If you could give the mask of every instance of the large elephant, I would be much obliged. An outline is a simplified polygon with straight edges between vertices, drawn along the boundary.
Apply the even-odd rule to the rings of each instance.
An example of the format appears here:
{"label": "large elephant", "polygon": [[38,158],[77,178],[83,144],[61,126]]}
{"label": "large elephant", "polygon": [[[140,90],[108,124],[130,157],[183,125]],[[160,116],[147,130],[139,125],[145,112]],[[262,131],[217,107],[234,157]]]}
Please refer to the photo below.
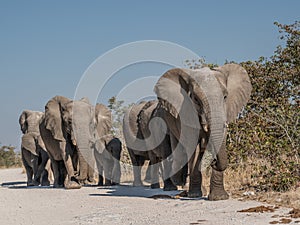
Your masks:
{"label": "large elephant", "polygon": [[[210,184],[209,200],[217,200],[228,199],[228,195],[224,188],[223,173],[227,166],[228,161],[226,150],[226,144],[227,124],[234,121],[244,105],[246,104],[250,97],[252,87],[247,73],[244,68],[236,64],[226,64],[226,65],[212,69],[206,67],[198,70],[184,69],[175,68],[168,71],[160,78],[155,86],[154,90],[159,100],[159,104],[156,113],[163,118],[170,132],[170,136],[173,153],[172,173],[176,173],[189,161],[189,171],[190,175],[189,194],[190,197],[197,197],[202,196],[201,187],[202,180],[201,175],[201,171],[205,170],[208,166],[212,166],[212,174]],[[180,177],[174,176],[172,178],[175,183],[180,182]]]}
{"label": "large elephant", "polygon": [[[150,124],[149,123],[152,115],[157,106],[158,101],[150,101],[146,102],[141,102],[137,105],[133,105],[126,113],[124,117],[123,126],[123,131],[126,143],[130,156],[133,165],[134,179],[134,186],[138,186],[142,185],[141,176],[141,168],[144,164],[146,160],[150,160],[151,182],[151,188],[159,188],[159,168],[163,169],[162,170],[162,175],[164,182],[164,190],[176,190],[177,188],[170,179],[169,172],[171,166],[168,162],[167,157],[172,153],[171,148],[169,136],[168,134],[161,140],[156,144],[149,128]],[[160,162],[163,160],[165,163],[160,168]]]}
{"label": "large elephant", "polygon": [[47,152],[39,131],[39,124],[44,113],[42,112],[28,110],[24,110],[19,118],[19,123],[23,134],[22,139],[21,147],[22,161],[26,171],[27,177],[27,186],[37,186],[41,184],[43,186],[49,186],[50,184],[48,177],[49,172],[46,167],[47,163],[49,159]]}
{"label": "large elephant", "polygon": [[[96,132],[94,114],[94,107],[89,103],[87,99],[82,99],[78,101],[73,101],[68,98],[61,96],[56,96],[47,102],[45,109],[45,114],[40,125],[40,132],[50,157],[52,164],[54,176],[54,187],[64,187],[68,189],[80,188],[82,182],[83,184],[88,177],[89,171],[94,169],[89,169],[89,166],[93,167],[94,159],[93,155],[95,143]],[[75,177],[75,170],[78,169],[79,174]],[[77,169],[77,164],[79,164],[79,168]]]}

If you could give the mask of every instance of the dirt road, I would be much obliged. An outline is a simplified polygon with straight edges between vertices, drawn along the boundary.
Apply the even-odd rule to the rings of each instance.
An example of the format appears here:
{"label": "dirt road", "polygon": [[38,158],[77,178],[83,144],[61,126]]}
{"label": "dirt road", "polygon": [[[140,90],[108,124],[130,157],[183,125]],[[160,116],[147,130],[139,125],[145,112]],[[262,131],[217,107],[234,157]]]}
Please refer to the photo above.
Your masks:
{"label": "dirt road", "polygon": [[70,190],[38,187],[32,188],[26,188],[26,175],[21,173],[22,169],[1,169],[0,174],[0,217],[1,224],[67,224],[231,224],[249,224],[253,225],[264,224],[268,224],[273,221],[282,221],[283,216],[291,220],[290,224],[299,224],[297,219],[292,219],[287,216],[290,209],[284,208],[275,209],[275,212],[253,213],[247,212],[242,213],[237,211],[263,205],[262,203],[252,201],[244,202],[232,199],[224,201],[212,202],[206,200],[205,198],[192,200],[187,198],[175,199],[163,198],[165,199],[154,199],[149,197],[155,195],[167,195],[174,196],[179,192],[164,192],[161,190],[152,190],[147,187],[132,187],[130,184],[113,187],[86,187],[76,190]]}

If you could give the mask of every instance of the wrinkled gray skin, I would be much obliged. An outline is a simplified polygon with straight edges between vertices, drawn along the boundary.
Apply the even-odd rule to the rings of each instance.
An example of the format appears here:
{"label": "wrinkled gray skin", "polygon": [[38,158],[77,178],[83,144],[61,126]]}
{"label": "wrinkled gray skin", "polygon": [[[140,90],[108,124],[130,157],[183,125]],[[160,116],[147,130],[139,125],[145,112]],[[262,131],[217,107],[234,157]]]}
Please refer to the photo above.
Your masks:
{"label": "wrinkled gray skin", "polygon": [[97,136],[96,147],[94,151],[98,172],[99,177],[98,184],[99,186],[103,186],[103,180],[103,174],[105,178],[105,185],[111,185],[116,184],[120,182],[120,166],[119,162],[122,145],[119,139],[115,138],[110,134],[112,126],[111,115],[111,111],[107,107],[102,104],[97,103],[95,107],[95,118],[96,122]]}
{"label": "wrinkled gray skin", "polygon": [[[64,187],[67,189],[75,189],[81,187],[80,183],[84,183],[88,176],[89,169],[86,162],[90,160],[93,162],[94,158],[93,154],[95,142],[95,132],[94,107],[90,104],[86,98],[79,101],[74,101],[62,96],[56,96],[47,102],[45,109],[45,114],[40,125],[40,132],[51,160],[54,178],[54,187]],[[75,177],[75,170],[79,170],[79,175]],[[77,164],[79,165],[79,169],[77,168]]]}
{"label": "wrinkled gray skin", "polygon": [[122,146],[121,141],[117,138],[116,138],[111,135],[106,135],[108,136],[103,137],[105,144],[105,150],[101,153],[99,153],[96,149],[95,152],[95,157],[97,165],[99,177],[98,184],[100,186],[106,185],[107,186],[114,185],[118,185],[120,182],[121,173],[120,166],[120,161]]}
{"label": "wrinkled gray skin", "polygon": [[[151,176],[151,188],[160,188],[158,177],[159,169],[161,169],[162,175],[164,182],[164,187],[163,187],[165,191],[177,190],[177,186],[171,181],[171,160],[166,159],[171,155],[172,152],[169,134],[167,130],[164,139],[158,140],[161,137],[157,137],[158,134],[160,136],[159,132],[155,132],[158,129],[163,129],[159,126],[159,122],[154,120],[157,116],[156,109],[157,109],[158,101],[156,100],[147,102],[138,115],[138,126],[141,132],[143,139],[147,139],[146,143],[147,149],[151,149],[148,154],[150,160]],[[187,177],[187,165],[183,169],[179,171],[180,175]],[[154,132],[151,132],[150,127],[151,126],[154,131]],[[152,122],[152,125],[149,123]]]}
{"label": "wrinkled gray skin", "polygon": [[48,177],[48,171],[46,167],[49,158],[39,132],[39,124],[42,117],[44,113],[30,110],[26,110],[22,112],[19,118],[19,123],[23,134],[21,147],[22,161],[26,171],[27,177],[27,186],[37,186],[41,184],[43,186],[49,186],[50,184]]}
{"label": "wrinkled gray skin", "polygon": [[[160,102],[158,108],[161,115],[164,119],[170,132],[171,145],[173,150],[178,146],[179,151],[174,155],[172,166],[173,173],[179,170],[186,162],[189,157],[189,170],[190,174],[189,197],[202,197],[201,186],[202,181],[201,172],[210,165],[212,166],[212,174],[210,184],[209,200],[221,200],[228,199],[228,195],[224,188],[223,173],[227,166],[226,139],[226,129],[227,123],[233,122],[250,97],[252,87],[247,73],[241,66],[234,64],[227,64],[213,69],[203,68],[199,70],[179,69],[173,69],[168,71],[160,78],[155,87],[155,91]],[[198,115],[191,123],[199,125],[199,137],[194,135],[196,129],[185,127],[185,133],[181,134],[186,138],[190,136],[189,142],[196,142],[197,149],[188,149],[192,146],[177,144],[180,139],[180,131],[184,125],[180,124],[180,110],[186,110],[187,101],[191,102],[193,107]],[[172,176],[174,183],[181,183],[181,177]],[[182,113],[181,117],[193,117]]]}
{"label": "wrinkled gray skin", "polygon": [[[159,172],[160,162],[165,159],[171,154],[170,141],[168,134],[164,139],[159,142],[159,145],[153,145],[153,139],[149,138],[151,135],[149,128],[150,119],[157,105],[158,101],[151,101],[147,102],[142,102],[136,105],[133,105],[124,116],[123,127],[123,131],[126,143],[131,159],[133,165],[134,177],[134,186],[142,186],[141,175],[141,168],[144,164],[146,160],[150,160],[150,164],[149,164],[151,176],[151,188],[159,188]],[[164,190],[176,190],[177,188],[170,179],[169,172],[171,164],[165,164],[161,167],[164,183]],[[146,140],[138,145],[136,139],[141,140]],[[133,145],[135,149],[131,148]]]}
{"label": "wrinkled gray skin", "polygon": [[[136,149],[133,149],[129,146],[136,146],[135,141],[136,143],[136,139],[143,139],[142,134],[140,130],[139,129],[137,121],[138,117],[138,115],[147,102],[141,102],[141,103],[134,105],[125,113],[123,121],[123,132],[125,140],[126,145],[132,162],[133,166],[134,179],[133,186],[142,186],[141,175],[141,167],[145,164],[145,160],[149,160],[148,152],[144,151],[140,151]],[[146,146],[137,146],[141,148],[146,148]]]}

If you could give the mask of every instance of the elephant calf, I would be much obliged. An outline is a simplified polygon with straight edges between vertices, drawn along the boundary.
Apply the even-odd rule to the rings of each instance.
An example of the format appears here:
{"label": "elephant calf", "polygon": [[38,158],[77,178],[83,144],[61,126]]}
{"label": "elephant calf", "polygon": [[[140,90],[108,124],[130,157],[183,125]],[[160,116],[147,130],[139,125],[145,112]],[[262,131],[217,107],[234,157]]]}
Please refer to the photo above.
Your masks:
{"label": "elephant calf", "polygon": [[[120,169],[120,159],[122,147],[121,141],[117,138],[116,138],[111,135],[107,135],[103,137],[102,136],[101,141],[104,141],[105,145],[105,149],[102,152],[98,150],[100,149],[95,149],[94,153],[98,170],[99,178],[98,185],[101,186],[104,184],[108,186],[112,185],[116,185],[120,183],[121,172]],[[105,179],[105,183],[104,181],[104,177]]]}
{"label": "elephant calf", "polygon": [[27,186],[37,186],[41,184],[43,186],[49,186],[50,182],[48,178],[48,171],[46,168],[47,163],[49,159],[45,146],[41,138],[39,130],[39,124],[43,114],[42,112],[33,111],[29,110],[24,110],[20,116],[19,121],[20,126],[23,133],[21,147],[22,161],[26,171],[27,177]]}

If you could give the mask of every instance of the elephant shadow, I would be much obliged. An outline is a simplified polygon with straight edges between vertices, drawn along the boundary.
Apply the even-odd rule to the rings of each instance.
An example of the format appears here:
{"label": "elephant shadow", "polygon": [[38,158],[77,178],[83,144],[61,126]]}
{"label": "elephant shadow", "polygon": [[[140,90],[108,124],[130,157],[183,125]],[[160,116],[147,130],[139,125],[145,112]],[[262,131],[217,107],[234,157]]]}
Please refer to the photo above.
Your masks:
{"label": "elephant shadow", "polygon": [[27,186],[27,182],[23,181],[15,181],[13,182],[5,182],[1,184],[1,187],[12,189],[46,189],[53,188],[53,186]]}
{"label": "elephant shadow", "polygon": [[139,197],[143,198],[164,199],[169,199],[190,200],[207,200],[207,198],[206,197],[196,198],[186,198],[188,197],[174,198],[174,197],[180,194],[183,190],[171,191],[163,191],[163,189],[151,189],[150,186],[144,186],[134,187],[131,185],[119,185],[117,186],[113,186],[101,187],[97,189],[101,191],[101,193],[97,193],[89,194],[89,196],[96,197],[106,196],[127,197]]}
{"label": "elephant shadow", "polygon": [[7,187],[19,185],[26,184],[26,182],[24,181],[15,181],[13,182],[4,182],[0,185],[3,187]]}

